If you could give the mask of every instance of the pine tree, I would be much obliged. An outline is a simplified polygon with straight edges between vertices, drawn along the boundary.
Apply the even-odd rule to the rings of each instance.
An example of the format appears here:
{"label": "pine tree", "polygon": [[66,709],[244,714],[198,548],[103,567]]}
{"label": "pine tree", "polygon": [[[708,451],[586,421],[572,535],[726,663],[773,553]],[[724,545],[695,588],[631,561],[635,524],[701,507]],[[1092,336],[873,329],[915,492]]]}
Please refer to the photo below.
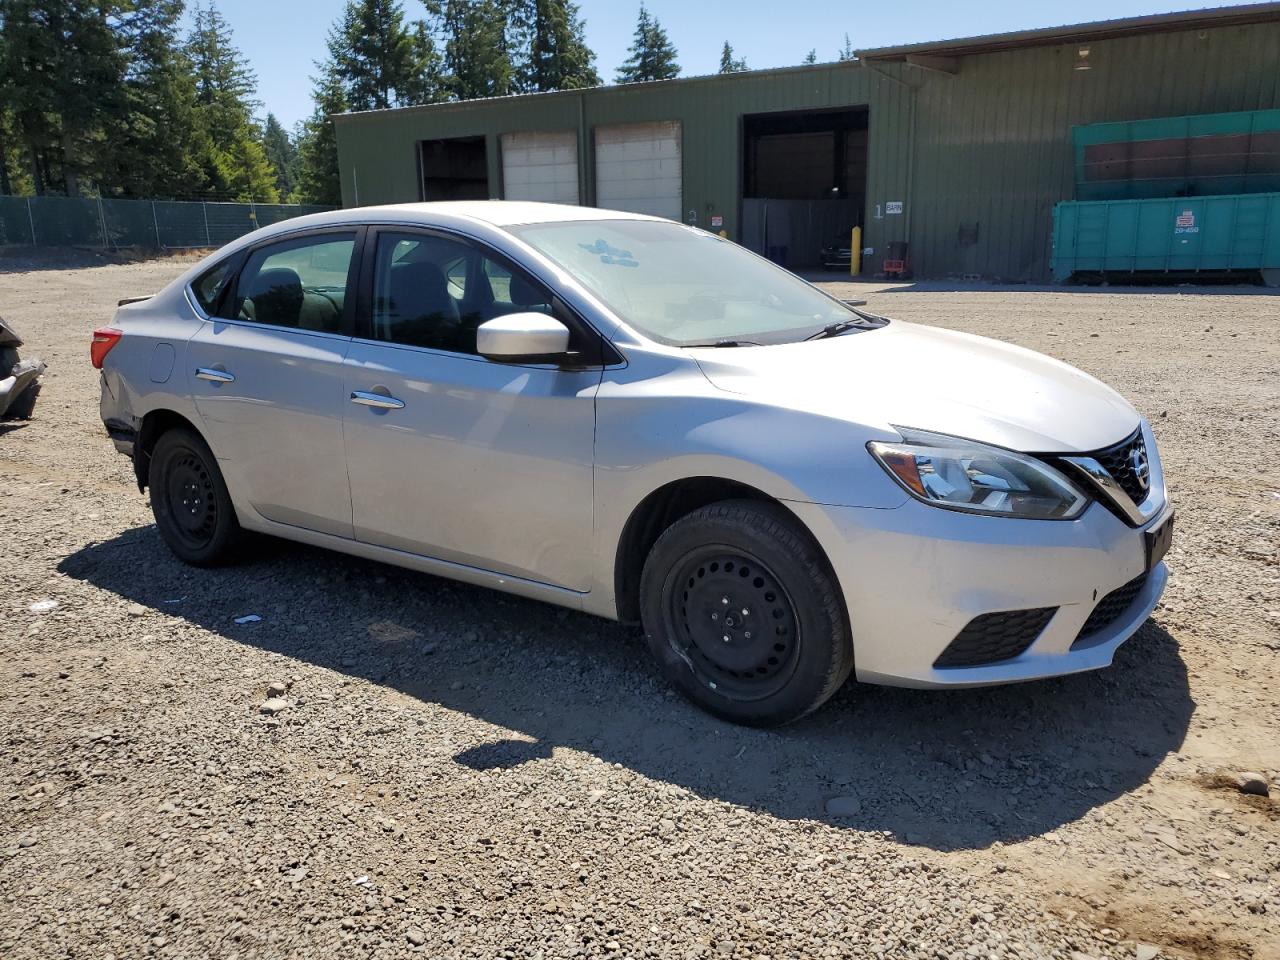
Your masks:
{"label": "pine tree", "polygon": [[735,58],[733,49],[729,42],[725,40],[722,50],[719,69],[719,73],[724,74],[745,71],[749,69],[746,63],[745,59]]}
{"label": "pine tree", "polygon": [[296,189],[298,176],[298,147],[288,133],[272,113],[268,113],[263,130],[263,146],[266,157],[276,172],[276,187],[282,199],[286,199],[292,195]]}
{"label": "pine tree", "polygon": [[851,61],[855,59],[855,52],[851,44],[849,34],[845,33],[843,46],[838,53],[838,62]]}
{"label": "pine tree", "polygon": [[578,5],[570,0],[514,0],[511,13],[509,49],[517,51],[516,84],[520,92],[536,92],[586,88],[600,85],[601,79],[595,67],[595,53],[586,45],[585,26],[580,16]]}
{"label": "pine tree", "polygon": [[125,62],[112,23],[123,5],[107,0],[2,0],[0,19],[4,35],[4,56],[0,71],[0,98],[16,135],[25,148],[35,192],[59,188],[70,196],[80,195],[82,179],[96,180],[98,148],[112,119],[123,112]]}
{"label": "pine tree", "polygon": [[446,37],[444,59],[447,71],[444,84],[454,99],[465,100],[507,95],[515,91],[515,68],[511,56],[509,0],[433,0],[428,9],[436,11],[440,29]]}
{"label": "pine tree", "polygon": [[125,78],[125,111],[103,144],[102,192],[137,197],[173,197],[202,193],[208,185],[196,155],[207,150],[196,121],[196,89],[191,64],[178,45],[177,30],[183,7],[181,0],[134,0],[130,14],[119,21],[118,33],[129,64]]}
{"label": "pine tree", "polygon": [[676,78],[680,72],[676,51],[657,19],[651,16],[642,3],[640,10],[629,59],[618,69],[617,83],[629,83]]}
{"label": "pine tree", "polygon": [[432,102],[440,98],[440,60],[431,37],[420,22],[414,30],[405,24],[404,12],[399,0],[349,0],[340,21],[330,30],[328,49],[338,77],[344,85],[352,110],[383,109]]}
{"label": "pine tree", "polygon": [[256,78],[233,43],[231,28],[214,7],[196,7],[193,25],[185,50],[194,70],[197,125],[208,137],[199,160],[206,176],[215,191],[241,201],[278,202],[276,175],[263,150],[260,131],[253,119],[253,110],[260,105],[255,99]]}
{"label": "pine tree", "polygon": [[816,48],[812,48],[806,55],[802,62],[807,65],[817,64],[817,57]]}
{"label": "pine tree", "polygon": [[330,119],[332,115],[347,112],[349,108],[343,85],[332,64],[322,65],[320,76],[314,79],[313,97],[315,106],[312,116],[305,122],[299,142],[299,168],[297,194],[300,202],[338,206],[342,203],[340,174],[334,125]]}

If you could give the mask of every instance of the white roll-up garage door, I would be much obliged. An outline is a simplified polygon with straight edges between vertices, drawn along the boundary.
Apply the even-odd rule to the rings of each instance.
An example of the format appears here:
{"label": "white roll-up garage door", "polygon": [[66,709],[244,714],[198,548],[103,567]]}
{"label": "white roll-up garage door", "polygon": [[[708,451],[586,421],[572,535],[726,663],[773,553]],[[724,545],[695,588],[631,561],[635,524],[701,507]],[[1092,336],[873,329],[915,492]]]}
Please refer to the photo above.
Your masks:
{"label": "white roll-up garage door", "polygon": [[622,210],[665,217],[678,221],[682,220],[681,124],[675,121],[596,127],[595,135],[596,206],[603,208]]}
{"label": "white roll-up garage door", "polygon": [[504,199],[579,204],[577,139],[575,131],[531,131],[504,134],[500,137],[503,170]]}

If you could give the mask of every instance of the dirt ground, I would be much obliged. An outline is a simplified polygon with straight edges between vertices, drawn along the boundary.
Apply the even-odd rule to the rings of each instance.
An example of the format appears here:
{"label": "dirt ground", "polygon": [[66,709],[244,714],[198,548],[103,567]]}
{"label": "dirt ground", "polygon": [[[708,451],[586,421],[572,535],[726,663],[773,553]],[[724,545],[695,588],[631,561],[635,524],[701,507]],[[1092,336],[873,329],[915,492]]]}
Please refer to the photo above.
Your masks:
{"label": "dirt ground", "polygon": [[[881,313],[1007,339],[1071,362],[1114,385],[1154,422],[1179,515],[1170,588],[1155,615],[1105,672],[986,691],[924,692],[848,686],[815,717],[775,732],[744,730],[712,720],[666,691],[634,630],[514,598],[283,543],[262,541],[245,564],[213,572],[183,568],[162,546],[126,461],[112,450],[97,417],[97,376],[88,363],[89,330],[109,320],[117,298],[154,291],[181,268],[180,260],[114,264],[90,256],[0,257],[0,309],[50,365],[32,421],[0,424],[0,957],[606,957],[753,958],[864,957],[1280,957],[1280,299],[1251,288],[1081,289],[837,285]],[[1272,783],[1272,799],[1240,794],[1231,777],[1256,770]],[[286,684],[289,707],[274,717],[259,713],[270,682]],[[824,812],[831,797],[857,798],[842,819]]]}

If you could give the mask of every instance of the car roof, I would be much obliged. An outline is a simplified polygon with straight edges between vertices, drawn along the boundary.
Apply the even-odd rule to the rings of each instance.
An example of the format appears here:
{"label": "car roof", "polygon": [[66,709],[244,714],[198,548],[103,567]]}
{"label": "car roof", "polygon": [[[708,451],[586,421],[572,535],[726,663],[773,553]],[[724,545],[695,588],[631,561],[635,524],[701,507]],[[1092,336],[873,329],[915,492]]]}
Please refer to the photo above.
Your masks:
{"label": "car roof", "polygon": [[426,224],[438,222],[438,218],[467,219],[501,227],[530,224],[613,219],[660,221],[664,218],[629,212],[552,203],[495,200],[422,202],[349,208],[307,217],[310,222],[337,224],[386,221],[417,221]]}

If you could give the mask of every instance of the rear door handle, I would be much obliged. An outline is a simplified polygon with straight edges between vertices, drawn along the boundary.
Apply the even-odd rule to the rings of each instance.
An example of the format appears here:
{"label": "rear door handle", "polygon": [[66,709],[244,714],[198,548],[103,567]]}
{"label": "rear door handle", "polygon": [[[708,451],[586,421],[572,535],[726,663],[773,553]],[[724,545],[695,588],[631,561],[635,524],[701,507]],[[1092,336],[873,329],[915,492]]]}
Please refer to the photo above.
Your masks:
{"label": "rear door handle", "polygon": [[350,397],[352,402],[360,405],[380,409],[404,409],[405,403],[397,398],[384,394],[362,391],[352,391]]}
{"label": "rear door handle", "polygon": [[216,383],[230,383],[235,381],[235,376],[224,370],[203,367],[196,370],[196,377],[200,379]]}

